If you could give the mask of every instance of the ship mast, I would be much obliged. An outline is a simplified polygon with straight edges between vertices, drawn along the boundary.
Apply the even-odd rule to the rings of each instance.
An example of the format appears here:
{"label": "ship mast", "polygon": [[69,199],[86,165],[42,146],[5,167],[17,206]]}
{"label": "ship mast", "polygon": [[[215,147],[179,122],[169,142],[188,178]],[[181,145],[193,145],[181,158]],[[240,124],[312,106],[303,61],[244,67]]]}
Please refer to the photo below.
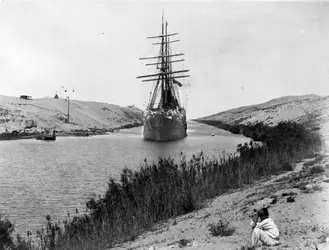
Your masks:
{"label": "ship mast", "polygon": [[164,18],[162,14],[162,36],[161,51],[162,59],[161,57],[162,62],[161,67],[161,71],[164,73],[160,76],[162,77],[161,86],[161,95],[160,108],[162,109],[164,105],[164,89],[165,70],[164,66],[165,62],[164,45]]}
{"label": "ship mast", "polygon": [[147,60],[158,59],[159,61],[155,63],[149,63],[145,66],[151,66],[155,65],[160,71],[159,73],[147,75],[139,76],[136,78],[147,78],[141,82],[157,81],[156,85],[153,91],[153,94],[149,104],[149,108],[151,108],[155,101],[159,86],[161,90],[159,108],[162,109],[168,107],[168,103],[174,98],[177,99],[172,89],[172,84],[177,84],[180,88],[182,85],[174,78],[185,78],[191,75],[176,75],[176,74],[188,72],[190,70],[184,70],[172,71],[172,63],[177,62],[181,62],[185,59],[172,60],[172,57],[175,57],[184,55],[183,53],[173,54],[170,53],[170,43],[178,42],[180,40],[174,40],[170,41],[169,37],[174,36],[179,34],[175,33],[168,34],[168,28],[167,30],[168,22],[164,23],[164,18],[162,15],[162,24],[161,35],[157,36],[147,37],[149,39],[161,39],[161,43],[151,43],[154,45],[160,45],[160,51],[159,56],[148,57],[140,58],[140,60]]}

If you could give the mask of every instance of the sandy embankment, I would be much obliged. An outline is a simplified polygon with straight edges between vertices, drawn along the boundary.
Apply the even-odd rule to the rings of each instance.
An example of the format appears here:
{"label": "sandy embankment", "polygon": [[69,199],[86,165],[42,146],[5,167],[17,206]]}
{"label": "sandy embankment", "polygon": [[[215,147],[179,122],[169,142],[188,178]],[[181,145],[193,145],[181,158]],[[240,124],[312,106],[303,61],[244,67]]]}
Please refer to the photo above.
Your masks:
{"label": "sandy embankment", "polygon": [[23,131],[32,132],[39,131],[43,127],[50,127],[62,132],[70,132],[76,130],[89,130],[87,129],[109,130],[126,126],[132,126],[141,125],[143,116],[142,111],[134,106],[122,107],[111,104],[96,102],[89,102],[74,100],[70,100],[70,118],[67,123],[68,103],[65,99],[44,98],[32,100],[25,100],[14,97],[0,96],[0,134],[6,132],[6,130],[10,133],[13,131]]}
{"label": "sandy embankment", "polygon": [[224,123],[232,125],[235,124],[243,124],[245,125],[260,122],[270,126],[275,125],[282,121],[288,121],[286,120],[294,121],[299,123],[304,121],[311,120],[317,124],[320,128],[320,131],[329,142],[329,96],[307,95],[303,96],[287,96],[274,99],[264,103],[237,108],[229,110],[205,117],[199,119],[203,120],[220,121]]}
{"label": "sandy embankment", "polygon": [[[178,249],[182,248],[191,249],[239,249],[246,244],[250,233],[250,215],[253,209],[261,206],[266,203],[273,203],[269,210],[271,216],[277,224],[281,234],[280,246],[265,249],[315,249],[313,242],[317,243],[319,250],[329,249],[329,178],[329,153],[319,157],[305,160],[296,164],[294,171],[285,173],[260,180],[254,184],[218,197],[208,202],[203,209],[168,221],[160,224],[153,230],[142,235],[132,242],[126,243],[115,249]],[[228,220],[232,226],[236,229],[233,235],[225,237],[212,236],[209,231],[209,223],[218,223],[220,219]],[[315,166],[325,172],[311,174]],[[287,201],[288,197],[292,197],[292,202]]]}

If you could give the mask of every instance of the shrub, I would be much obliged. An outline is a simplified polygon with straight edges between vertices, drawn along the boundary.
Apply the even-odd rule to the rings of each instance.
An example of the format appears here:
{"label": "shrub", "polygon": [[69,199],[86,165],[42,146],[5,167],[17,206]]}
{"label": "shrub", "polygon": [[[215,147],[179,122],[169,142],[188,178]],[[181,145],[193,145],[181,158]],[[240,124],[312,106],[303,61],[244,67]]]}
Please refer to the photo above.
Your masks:
{"label": "shrub", "polygon": [[282,170],[287,171],[293,171],[294,169],[293,165],[290,163],[286,162],[282,164]]}
{"label": "shrub", "polygon": [[217,224],[209,224],[209,230],[212,236],[231,236],[235,232],[235,228],[229,225],[229,222],[225,221],[224,222],[221,218]]}
{"label": "shrub", "polygon": [[321,234],[322,235],[318,236],[318,238],[320,241],[320,243],[326,243],[328,238],[329,238],[329,230],[327,228],[323,228],[322,230],[321,228]]}
{"label": "shrub", "polygon": [[14,231],[14,226],[8,219],[4,218],[4,215],[0,214],[0,249],[4,249],[4,247],[9,247],[13,245],[13,241],[12,234]]}
{"label": "shrub", "polygon": [[186,246],[188,245],[186,244],[188,244],[192,241],[187,239],[183,238],[185,239],[178,240],[180,241],[178,243],[180,248],[182,248]]}

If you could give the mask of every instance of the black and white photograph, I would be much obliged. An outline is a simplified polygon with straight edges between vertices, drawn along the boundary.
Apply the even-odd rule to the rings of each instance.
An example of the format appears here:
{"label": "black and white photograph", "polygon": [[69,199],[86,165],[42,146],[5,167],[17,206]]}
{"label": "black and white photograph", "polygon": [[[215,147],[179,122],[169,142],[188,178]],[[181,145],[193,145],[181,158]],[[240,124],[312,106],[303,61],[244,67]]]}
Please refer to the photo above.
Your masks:
{"label": "black and white photograph", "polygon": [[179,250],[329,250],[329,1],[293,0],[81,0],[0,0],[0,250]]}

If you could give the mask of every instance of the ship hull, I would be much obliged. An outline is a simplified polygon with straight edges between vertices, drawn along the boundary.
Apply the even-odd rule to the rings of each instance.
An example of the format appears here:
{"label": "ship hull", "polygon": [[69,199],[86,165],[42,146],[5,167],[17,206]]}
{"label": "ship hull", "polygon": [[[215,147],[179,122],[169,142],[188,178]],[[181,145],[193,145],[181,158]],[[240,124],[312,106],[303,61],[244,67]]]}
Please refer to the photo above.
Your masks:
{"label": "ship hull", "polygon": [[170,141],[182,139],[187,136],[187,132],[186,117],[185,113],[180,113],[179,116],[177,115],[168,114],[164,112],[157,112],[152,114],[154,116],[146,116],[144,119],[144,123],[143,136],[145,140],[160,141]]}

